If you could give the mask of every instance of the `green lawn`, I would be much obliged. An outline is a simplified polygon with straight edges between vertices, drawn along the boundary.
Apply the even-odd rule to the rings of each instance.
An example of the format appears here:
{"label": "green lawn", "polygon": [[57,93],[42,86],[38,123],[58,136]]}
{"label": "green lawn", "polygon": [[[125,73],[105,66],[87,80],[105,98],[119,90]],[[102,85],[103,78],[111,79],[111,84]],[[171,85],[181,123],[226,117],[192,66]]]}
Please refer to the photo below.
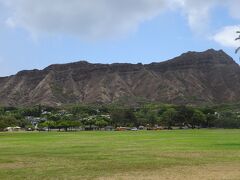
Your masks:
{"label": "green lawn", "polygon": [[206,177],[210,179],[217,178],[216,174],[222,177],[227,175],[226,179],[240,179],[240,130],[178,130],[174,131],[148,131],[126,132],[76,132],[66,133],[60,132],[6,133],[0,133],[0,179],[100,179],[146,179],[165,179],[165,177],[173,177],[177,179],[183,179],[183,176],[195,177],[200,179]]}

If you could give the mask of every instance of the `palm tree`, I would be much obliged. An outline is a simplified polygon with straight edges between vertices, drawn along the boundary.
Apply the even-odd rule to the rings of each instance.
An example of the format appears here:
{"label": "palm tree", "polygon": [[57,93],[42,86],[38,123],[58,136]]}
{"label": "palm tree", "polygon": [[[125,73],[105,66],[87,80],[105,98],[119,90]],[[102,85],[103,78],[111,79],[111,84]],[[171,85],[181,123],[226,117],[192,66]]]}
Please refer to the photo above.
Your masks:
{"label": "palm tree", "polygon": [[236,55],[240,50],[240,47],[238,47],[235,51]]}
{"label": "palm tree", "polygon": [[[240,31],[235,32],[239,34],[239,38],[238,36],[235,40],[237,40],[235,41],[240,40]],[[240,47],[238,47],[235,52],[236,54],[240,51]]]}

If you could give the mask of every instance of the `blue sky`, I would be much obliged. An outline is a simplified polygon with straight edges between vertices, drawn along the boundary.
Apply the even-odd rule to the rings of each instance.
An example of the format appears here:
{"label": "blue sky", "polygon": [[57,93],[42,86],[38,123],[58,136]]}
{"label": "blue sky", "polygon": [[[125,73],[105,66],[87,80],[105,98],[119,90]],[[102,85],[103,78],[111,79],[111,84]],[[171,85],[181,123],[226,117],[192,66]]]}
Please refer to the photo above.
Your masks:
{"label": "blue sky", "polygon": [[95,63],[111,63],[118,62],[139,63],[137,62],[145,63],[158,62],[172,58],[188,51],[202,51],[212,48],[217,49],[222,49],[230,55],[238,62],[239,55],[235,55],[234,50],[239,44],[233,40],[238,35],[234,32],[240,27],[240,14],[236,8],[240,6],[240,0],[234,0],[225,1],[219,0],[198,1],[190,0],[124,0],[120,1],[114,0],[70,0],[66,1],[62,0],[43,0],[38,2],[33,0],[0,0],[0,76],[5,76],[13,74],[24,69],[41,69],[51,64],[60,63],[66,63],[81,60],[85,60]]}

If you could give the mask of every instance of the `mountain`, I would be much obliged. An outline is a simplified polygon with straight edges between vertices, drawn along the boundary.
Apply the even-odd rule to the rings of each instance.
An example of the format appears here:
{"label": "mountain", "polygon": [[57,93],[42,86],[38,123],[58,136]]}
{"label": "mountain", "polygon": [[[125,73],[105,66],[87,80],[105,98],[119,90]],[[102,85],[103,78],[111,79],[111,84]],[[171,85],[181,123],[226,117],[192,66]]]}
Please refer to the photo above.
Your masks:
{"label": "mountain", "polygon": [[235,63],[233,59],[221,50],[218,51],[211,49],[204,52],[189,52],[170,60],[164,62],[147,64],[148,65],[138,64],[92,64],[85,61],[60,65],[60,64],[51,65],[43,70],[22,71],[12,76],[0,78],[0,105],[7,106],[24,106],[38,104],[50,105],[53,106],[72,103],[110,103],[118,101],[136,101],[141,100],[165,103],[188,104],[196,104],[233,103],[240,100],[240,69],[239,65]]}

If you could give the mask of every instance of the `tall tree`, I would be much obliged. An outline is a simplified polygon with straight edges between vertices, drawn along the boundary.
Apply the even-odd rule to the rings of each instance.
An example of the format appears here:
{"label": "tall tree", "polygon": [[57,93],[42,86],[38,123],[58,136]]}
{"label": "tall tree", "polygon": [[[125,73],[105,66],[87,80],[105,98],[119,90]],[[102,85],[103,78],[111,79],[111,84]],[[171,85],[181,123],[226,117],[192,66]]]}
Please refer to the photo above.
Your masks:
{"label": "tall tree", "polygon": [[206,117],[204,114],[205,113],[203,113],[199,110],[194,110],[194,112],[190,122],[188,123],[193,127],[191,128],[195,128],[195,126],[199,126],[198,127],[202,124],[205,123]]}
{"label": "tall tree", "polygon": [[176,114],[177,116],[177,111],[173,108],[171,108],[169,109],[162,114],[162,123],[166,126],[167,126],[168,129],[172,129],[170,128],[174,125]]}

